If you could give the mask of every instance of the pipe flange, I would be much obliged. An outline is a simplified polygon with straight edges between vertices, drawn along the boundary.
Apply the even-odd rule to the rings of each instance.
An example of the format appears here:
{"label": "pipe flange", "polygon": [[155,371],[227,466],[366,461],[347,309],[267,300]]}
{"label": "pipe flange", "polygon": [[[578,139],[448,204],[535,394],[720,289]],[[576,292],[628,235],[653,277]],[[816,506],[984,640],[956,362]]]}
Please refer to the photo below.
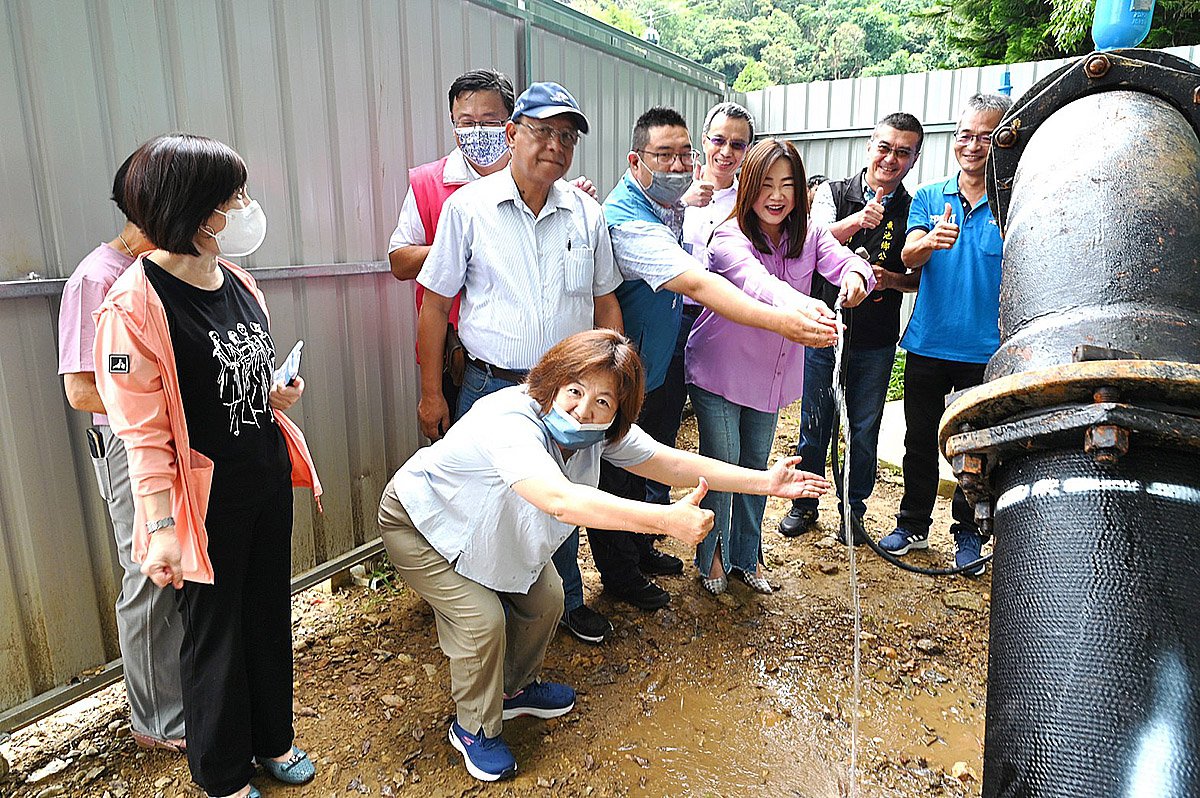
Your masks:
{"label": "pipe flange", "polygon": [[994,135],[996,146],[991,149],[987,163],[987,194],[989,203],[1003,235],[1006,231],[1007,215],[1016,168],[1029,138],[1047,118],[1073,100],[1095,93],[1117,90],[1146,92],[1169,102],[1185,117],[1200,138],[1200,68],[1186,60],[1157,50],[1141,49],[1121,49],[1102,53],[1094,52],[1065,65],[1033,85],[1004,116]]}
{"label": "pipe flange", "polygon": [[1043,408],[1117,400],[1130,405],[1163,406],[1200,409],[1200,364],[1155,360],[1108,360],[1072,363],[1021,372],[1001,377],[964,392],[945,409],[939,431],[939,445],[944,452],[948,438],[965,431],[984,429]]}

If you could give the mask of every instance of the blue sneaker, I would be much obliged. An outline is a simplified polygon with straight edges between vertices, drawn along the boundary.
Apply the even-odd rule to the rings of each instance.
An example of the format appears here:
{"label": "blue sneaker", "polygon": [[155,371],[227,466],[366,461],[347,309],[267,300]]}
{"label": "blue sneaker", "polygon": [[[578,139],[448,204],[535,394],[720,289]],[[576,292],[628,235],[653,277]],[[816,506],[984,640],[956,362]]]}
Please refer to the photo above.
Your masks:
{"label": "blue sneaker", "polygon": [[504,698],[502,718],[507,720],[526,715],[544,719],[561,716],[573,709],[576,696],[574,689],[564,684],[549,682],[534,681],[512,696]]}
{"label": "blue sneaker", "polygon": [[929,535],[928,530],[921,532],[914,532],[898,526],[889,534],[879,541],[879,547],[897,556],[901,556],[915,549],[929,549]]}
{"label": "blue sneaker", "polygon": [[[957,567],[967,566],[982,558],[981,549],[985,540],[977,531],[964,527],[958,527],[953,530],[956,546],[955,563]],[[986,571],[986,563],[980,563],[977,567],[961,572],[965,576],[980,576]]]}
{"label": "blue sneaker", "polygon": [[463,755],[466,768],[473,777],[485,781],[496,781],[514,776],[517,770],[516,760],[501,737],[487,738],[481,730],[476,734],[468,733],[456,720],[451,723],[449,731],[449,741]]}

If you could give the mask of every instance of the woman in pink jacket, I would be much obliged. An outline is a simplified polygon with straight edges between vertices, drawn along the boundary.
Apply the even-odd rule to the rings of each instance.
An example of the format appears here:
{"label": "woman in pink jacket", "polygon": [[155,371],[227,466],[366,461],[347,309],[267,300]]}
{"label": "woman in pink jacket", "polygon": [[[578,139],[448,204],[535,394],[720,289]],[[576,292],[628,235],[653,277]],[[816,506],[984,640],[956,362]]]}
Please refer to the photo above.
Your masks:
{"label": "woman in pink jacket", "polygon": [[[749,151],[743,164],[735,208],[730,218],[715,229],[708,250],[708,269],[722,275],[755,298],[772,305],[794,304],[798,294],[808,294],[814,269],[842,288],[842,303],[848,307],[860,303],[875,284],[870,266],[836,241],[826,229],[809,225],[805,170],[800,155],[792,144],[765,138]],[[705,310],[694,325],[685,350],[685,375],[698,424],[700,454],[753,469],[763,469],[770,453],[779,409],[802,395],[804,348],[774,333],[742,326]],[[773,592],[761,569],[761,526],[765,508],[765,497],[709,491],[702,506],[715,512],[714,528],[697,549],[696,562],[704,588],[714,595],[726,590],[728,572],[736,573],[755,592]],[[823,472],[823,464],[803,464],[809,470]]]}
{"label": "woman in pink jacket", "polygon": [[113,286],[97,314],[97,385],[114,431],[126,444],[136,505],[134,557],[157,586],[173,586],[184,630],[181,664],[188,761],[194,779],[211,796],[259,796],[250,782],[255,761],[280,782],[303,783],[312,779],[315,769],[305,753],[293,746],[290,575],[293,485],[309,487],[319,496],[320,486],[302,432],[281,413],[301,398],[303,379],[286,386],[273,381],[275,350],[263,297],[250,275],[218,255],[247,256],[265,237],[266,221],[260,206],[246,195],[246,166],[238,154],[222,143],[199,136],[172,134],[151,139],[131,157],[124,189],[131,217],[157,248],[137,259]]}

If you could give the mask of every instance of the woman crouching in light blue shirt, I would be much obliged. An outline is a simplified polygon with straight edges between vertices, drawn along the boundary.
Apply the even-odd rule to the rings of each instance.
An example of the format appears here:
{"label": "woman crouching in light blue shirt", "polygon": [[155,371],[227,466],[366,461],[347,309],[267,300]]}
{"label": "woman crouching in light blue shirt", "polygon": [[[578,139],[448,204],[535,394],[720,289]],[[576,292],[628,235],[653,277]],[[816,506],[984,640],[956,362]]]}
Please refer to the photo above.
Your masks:
{"label": "woman crouching in light blue shirt", "polygon": [[[713,514],[698,505],[708,489],[790,497],[818,497],[830,488],[826,479],[794,468],[799,458],[785,458],[768,471],[751,470],[661,445],[635,425],[644,393],[643,365],[630,341],[612,330],[594,330],[573,335],[551,348],[529,374],[527,382],[484,397],[436,443],[417,452],[395,475],[381,498],[379,521],[389,555],[404,581],[434,608],[440,647],[450,659],[451,688],[458,713],[449,730],[450,743],[462,754],[468,771],[478,779],[492,781],[514,775],[517,763],[501,737],[502,721],[526,714],[547,719],[572,710],[576,695],[570,686],[537,680],[564,604],[562,582],[549,560],[577,524],[668,535],[694,546],[713,527]],[[616,498],[597,489],[601,457],[640,476],[677,486],[697,486],[688,496],[668,506]]]}

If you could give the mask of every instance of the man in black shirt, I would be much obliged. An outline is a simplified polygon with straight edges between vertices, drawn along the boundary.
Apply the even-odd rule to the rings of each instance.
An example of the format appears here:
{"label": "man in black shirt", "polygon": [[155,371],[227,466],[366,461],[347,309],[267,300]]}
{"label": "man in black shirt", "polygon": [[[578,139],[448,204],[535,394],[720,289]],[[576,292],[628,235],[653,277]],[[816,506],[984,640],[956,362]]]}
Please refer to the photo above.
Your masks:
{"label": "man in black shirt", "polygon": [[[862,542],[864,506],[875,484],[878,434],[899,331],[901,292],[916,292],[920,276],[907,274],[901,258],[911,198],[902,183],[919,156],[924,131],[918,119],[907,113],[892,113],[879,121],[867,145],[868,164],[860,172],[845,179],[825,183],[817,189],[811,208],[811,222],[828,228],[838,240],[853,250],[865,249],[877,281],[876,289],[860,306],[844,311],[848,330],[843,367],[847,382],[846,397],[851,445],[849,500],[856,544]],[[822,472],[836,413],[833,397],[834,349],[809,347],[806,351],[800,440],[796,449],[806,469]],[[797,500],[779,525],[781,534],[798,536],[818,521],[817,501]],[[839,289],[814,273],[811,294],[833,305]],[[844,519],[846,500],[838,483],[839,509]]]}

